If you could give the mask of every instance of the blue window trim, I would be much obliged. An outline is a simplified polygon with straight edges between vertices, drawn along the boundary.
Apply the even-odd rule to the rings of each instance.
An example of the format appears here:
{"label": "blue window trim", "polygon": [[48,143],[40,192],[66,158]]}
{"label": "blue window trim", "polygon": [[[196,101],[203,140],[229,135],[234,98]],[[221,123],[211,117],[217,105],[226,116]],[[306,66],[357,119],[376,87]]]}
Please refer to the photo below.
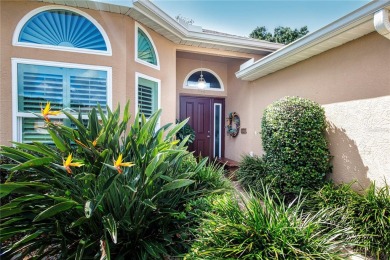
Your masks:
{"label": "blue window trim", "polygon": [[[112,56],[111,44],[107,35],[100,24],[92,17],[86,13],[79,10],[75,8],[60,6],[44,6],[31,11],[22,18],[19,22],[14,32],[13,41],[13,45],[16,46],[35,48],[64,51],[92,54]],[[64,44],[65,46],[52,45],[48,44],[43,44],[20,41],[20,37],[23,30],[28,24],[29,22],[40,14],[44,12],[53,12],[54,10],[58,10],[73,13],[77,16],[78,15],[85,19],[93,25],[97,30],[100,34],[104,41],[107,50],[100,50],[84,48],[71,47],[70,44]]]}

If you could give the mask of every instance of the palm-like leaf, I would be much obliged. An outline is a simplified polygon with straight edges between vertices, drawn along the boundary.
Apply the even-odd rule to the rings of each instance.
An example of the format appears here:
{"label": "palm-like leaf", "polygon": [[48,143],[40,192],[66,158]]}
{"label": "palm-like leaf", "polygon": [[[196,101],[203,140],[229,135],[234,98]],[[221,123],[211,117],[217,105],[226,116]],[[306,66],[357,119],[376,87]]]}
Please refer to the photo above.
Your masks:
{"label": "palm-like leaf", "polygon": [[[31,253],[42,256],[51,255],[81,259],[95,256],[116,257],[134,257],[136,251],[139,258],[161,258],[170,254],[175,254],[187,246],[176,234],[186,231],[186,218],[176,218],[184,211],[184,206],[189,200],[213,192],[207,184],[202,184],[202,178],[195,177],[197,173],[207,167],[204,163],[186,173],[180,166],[184,158],[188,156],[184,140],[180,143],[174,140],[176,134],[185,123],[174,126],[166,125],[159,129],[156,128],[161,111],[158,111],[148,119],[138,113],[130,127],[129,103],[127,103],[122,118],[119,106],[114,112],[107,108],[107,115],[99,107],[90,111],[87,125],[81,115],[75,116],[65,111],[64,113],[76,129],[48,122],[47,127],[53,139],[54,146],[39,143],[27,144],[15,143],[15,147],[1,147],[0,154],[13,159],[15,163],[3,167],[19,173],[9,177],[8,181],[0,186],[1,196],[18,195],[15,199],[0,208],[1,224],[0,238],[2,241],[20,236],[19,241],[1,253],[6,257],[17,257]],[[123,161],[135,163],[133,167],[123,167],[121,175],[113,165],[113,160],[123,153]],[[71,172],[66,171],[63,162],[70,153],[75,161],[82,162],[82,167],[71,167]]]}

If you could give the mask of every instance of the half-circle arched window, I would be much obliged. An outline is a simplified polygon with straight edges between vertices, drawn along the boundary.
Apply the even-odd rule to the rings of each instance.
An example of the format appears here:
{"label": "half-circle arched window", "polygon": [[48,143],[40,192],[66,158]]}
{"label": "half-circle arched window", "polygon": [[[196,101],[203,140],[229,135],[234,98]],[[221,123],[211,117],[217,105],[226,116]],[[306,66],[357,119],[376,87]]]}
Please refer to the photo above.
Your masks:
{"label": "half-circle arched window", "polygon": [[150,65],[155,68],[159,68],[158,59],[158,57],[154,44],[151,39],[147,32],[138,25],[136,26],[137,30],[137,34],[136,51],[136,60],[146,65]]}
{"label": "half-circle arched window", "polygon": [[215,90],[220,91],[224,90],[223,84],[220,78],[212,71],[211,70],[202,68],[203,69],[197,69],[192,71],[188,74],[184,83],[184,87],[187,88],[199,88],[198,81],[201,76],[201,73],[205,81],[205,89],[211,90]]}
{"label": "half-circle arched window", "polygon": [[17,40],[14,36],[15,45],[19,45],[31,47],[36,47],[72,51],[80,51],[110,54],[111,50],[107,37],[96,21],[93,21],[92,17],[87,17],[80,12],[74,9],[62,9],[50,7],[46,10],[35,10],[29,13],[20,23],[16,32]]}

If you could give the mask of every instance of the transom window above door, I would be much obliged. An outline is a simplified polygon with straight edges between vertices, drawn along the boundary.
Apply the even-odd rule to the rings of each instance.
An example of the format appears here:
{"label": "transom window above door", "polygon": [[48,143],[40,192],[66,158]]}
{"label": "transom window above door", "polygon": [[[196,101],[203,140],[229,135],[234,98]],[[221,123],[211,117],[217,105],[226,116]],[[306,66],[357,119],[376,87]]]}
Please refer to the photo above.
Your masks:
{"label": "transom window above door", "polygon": [[[201,89],[219,91],[223,91],[224,87],[222,82],[218,75],[209,69],[200,68],[195,70],[194,70],[189,73],[186,78],[183,85],[184,88],[197,89]],[[203,80],[201,84],[203,85],[200,85],[200,81],[201,77]]]}
{"label": "transom window above door", "polygon": [[74,8],[61,9],[52,7],[42,7],[34,10],[25,16],[19,23],[16,29],[13,41],[15,45],[19,46],[80,52],[98,54],[111,55],[111,48],[106,34],[99,24],[90,16]]}

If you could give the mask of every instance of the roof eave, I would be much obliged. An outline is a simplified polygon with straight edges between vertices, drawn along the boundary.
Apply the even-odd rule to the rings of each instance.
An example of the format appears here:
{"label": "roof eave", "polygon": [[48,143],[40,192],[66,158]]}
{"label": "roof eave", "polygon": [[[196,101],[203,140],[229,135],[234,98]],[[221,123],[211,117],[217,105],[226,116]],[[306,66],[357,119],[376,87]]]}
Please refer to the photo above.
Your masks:
{"label": "roof eave", "polygon": [[201,32],[197,32],[189,30],[168,15],[149,0],[134,1],[134,11],[142,13],[146,17],[147,17],[180,39],[180,41],[190,41],[202,43],[210,43],[219,46],[226,46],[240,48],[244,48],[250,50],[266,52],[271,53],[283,47],[283,44],[273,43],[249,38],[219,35],[212,34]]}
{"label": "roof eave", "polygon": [[[322,28],[314,32],[303,37],[271,54],[236,72],[236,77],[240,79],[252,81],[259,78],[274,72],[311,57],[334,47],[325,48],[316,53],[314,51],[312,55],[301,59],[297,57],[295,62],[285,66],[281,63],[288,58],[292,58],[299,55],[303,51],[333,38],[340,34],[365,23],[373,18],[375,12],[389,5],[390,1],[373,1],[349,14]],[[375,31],[373,25],[371,31]],[[354,38],[349,39],[353,40]]]}

